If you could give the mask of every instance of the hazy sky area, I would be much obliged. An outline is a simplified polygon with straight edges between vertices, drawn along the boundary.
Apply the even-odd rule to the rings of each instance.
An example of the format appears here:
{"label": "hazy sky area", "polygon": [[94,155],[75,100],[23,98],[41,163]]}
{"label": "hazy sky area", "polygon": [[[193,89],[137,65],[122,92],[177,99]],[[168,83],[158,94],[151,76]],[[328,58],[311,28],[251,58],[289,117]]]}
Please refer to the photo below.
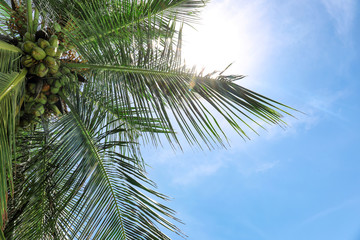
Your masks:
{"label": "hazy sky area", "polygon": [[[203,11],[201,24],[197,26],[198,32],[187,30],[184,37],[184,56],[187,63],[205,67],[209,70],[223,70],[229,63],[235,62],[228,72],[247,75],[239,84],[300,110],[306,114],[294,113],[298,119],[286,118],[289,126],[286,130],[276,127],[267,127],[268,131],[260,131],[260,136],[251,133],[251,141],[244,141],[226,127],[231,146],[227,149],[206,150],[202,152],[184,144],[184,151],[173,152],[169,147],[155,149],[150,147],[144,148],[143,157],[149,165],[149,177],[157,183],[159,191],[174,198],[167,204],[178,211],[178,217],[186,223],[179,227],[193,240],[360,240],[360,34],[360,0],[213,0]],[[182,238],[171,235],[176,240]]]}

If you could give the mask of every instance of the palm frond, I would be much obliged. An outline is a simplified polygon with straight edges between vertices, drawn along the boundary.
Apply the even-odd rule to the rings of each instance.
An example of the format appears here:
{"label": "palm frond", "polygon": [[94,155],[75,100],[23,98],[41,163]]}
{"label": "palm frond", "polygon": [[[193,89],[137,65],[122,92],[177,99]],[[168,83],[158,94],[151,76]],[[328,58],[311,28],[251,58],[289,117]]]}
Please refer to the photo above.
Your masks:
{"label": "palm frond", "polygon": [[[263,127],[259,122],[284,126],[281,113],[288,114],[285,110],[287,107],[276,102],[235,84],[234,80],[240,79],[244,76],[227,76],[222,74],[215,76],[203,76],[183,65],[180,54],[182,29],[177,27],[174,21],[169,23],[165,32],[158,29],[156,20],[149,17],[147,31],[142,31],[141,25],[134,26],[137,31],[121,30],[113,33],[114,38],[99,38],[95,41],[85,43],[79,42],[77,33],[65,32],[70,43],[75,45],[79,55],[83,57],[82,63],[68,63],[69,68],[87,70],[85,74],[90,81],[86,84],[93,85],[93,89],[100,89],[101,93],[110,101],[125,103],[127,108],[134,107],[138,109],[147,108],[151,112],[137,113],[144,118],[155,118],[160,120],[162,124],[174,132],[170,118],[175,118],[177,124],[189,143],[200,146],[204,143],[211,148],[218,144],[225,146],[226,137],[213,114],[214,110],[222,115],[226,121],[244,138],[249,138],[244,128],[249,128],[256,133],[248,121]],[[87,39],[100,30],[103,25],[94,23],[81,28],[81,39]],[[171,144],[173,139],[177,142],[176,134],[166,134]]]}
{"label": "palm frond", "polygon": [[20,73],[14,72],[10,74],[0,73],[0,216],[0,228],[1,230],[4,226],[7,216],[6,214],[7,210],[8,189],[12,194],[13,192],[12,160],[15,149],[15,138],[16,118],[16,114],[19,109],[18,105],[23,92],[24,80],[27,71],[24,70]]}
{"label": "palm frond", "polygon": [[282,108],[287,107],[277,102],[240,86],[233,82],[234,79],[241,79],[243,76],[218,76],[214,77],[197,75],[185,68],[173,69],[167,67],[159,68],[168,70],[156,70],[144,67],[91,64],[75,64],[67,64],[72,68],[85,68],[90,70],[89,75],[94,76],[88,83],[98,86],[104,84],[113,86],[100,93],[106,96],[114,96],[117,90],[118,101],[140,108],[145,107],[150,108],[151,112],[138,113],[145,118],[153,112],[155,118],[160,119],[163,124],[173,130],[170,120],[169,111],[174,116],[184,135],[191,144],[196,143],[200,145],[199,139],[210,146],[216,142],[223,144],[222,138],[218,133],[222,130],[210,109],[205,104],[209,105],[224,117],[227,122],[242,136],[247,137],[245,130],[236,122],[241,121],[246,126],[253,130],[247,120],[253,121],[256,125],[260,119],[266,124],[276,124],[281,126],[285,123],[281,119],[281,112],[287,114]]}
{"label": "palm frond", "polygon": [[22,52],[21,49],[18,48],[12,45],[0,40],[0,57],[1,61],[0,68],[0,72],[4,73],[8,73],[13,71],[18,72],[19,72],[20,68],[20,60]]}
{"label": "palm frond", "polygon": [[0,34],[7,36],[8,34],[7,29],[8,31],[7,20],[8,22],[10,18],[10,14],[12,11],[9,5],[4,0],[0,0]]}
{"label": "palm frond", "polygon": [[[138,1],[121,0],[93,1],[69,1],[65,0],[61,1],[50,1],[36,0],[35,4],[46,12],[48,21],[54,21],[61,22],[65,28],[71,30],[72,34],[77,35],[81,43],[107,38],[116,39],[119,32],[123,33],[140,30],[147,32],[149,24],[156,23],[157,30],[166,31],[168,23],[175,20],[181,22],[192,23],[196,21],[199,9],[205,5],[205,1],[199,0],[160,0]],[[92,30],[90,35],[88,27],[90,25],[92,29],[96,28],[96,32]],[[82,35],[85,31],[87,35]]]}
{"label": "palm frond", "polygon": [[[14,221],[14,239],[50,239],[64,235],[66,239],[170,239],[159,230],[157,224],[180,234],[180,230],[167,219],[177,220],[173,215],[173,211],[148,197],[148,194],[161,199],[167,199],[167,197],[153,190],[145,185],[155,185],[146,177],[141,161],[131,147],[132,143],[123,139],[126,132],[125,126],[121,119],[117,119],[99,105],[93,104],[90,99],[78,92],[67,97],[63,96],[71,112],[49,126],[49,138],[47,144],[39,145],[32,143],[38,150],[33,152],[29,161],[24,189],[31,189],[31,191],[24,191],[23,202],[28,202],[22,211],[20,217]],[[52,205],[55,213],[50,211]]]}

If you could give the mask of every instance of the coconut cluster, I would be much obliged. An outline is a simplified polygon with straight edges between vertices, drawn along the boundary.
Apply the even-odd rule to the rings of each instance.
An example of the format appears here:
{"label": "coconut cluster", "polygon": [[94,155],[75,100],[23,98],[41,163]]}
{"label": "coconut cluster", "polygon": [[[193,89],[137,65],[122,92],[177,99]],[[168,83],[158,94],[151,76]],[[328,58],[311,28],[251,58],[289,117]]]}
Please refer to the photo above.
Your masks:
{"label": "coconut cluster", "polygon": [[52,35],[48,38],[39,38],[35,42],[35,36],[27,32],[24,36],[24,42],[20,44],[22,49],[25,54],[21,60],[23,67],[28,68],[28,73],[22,107],[20,111],[20,127],[27,128],[32,124],[39,122],[41,117],[44,116],[48,117],[52,115],[59,116],[63,111],[63,106],[59,94],[67,83],[75,81],[76,77],[69,69],[62,65],[60,60],[66,48],[61,44],[59,42],[57,35]]}

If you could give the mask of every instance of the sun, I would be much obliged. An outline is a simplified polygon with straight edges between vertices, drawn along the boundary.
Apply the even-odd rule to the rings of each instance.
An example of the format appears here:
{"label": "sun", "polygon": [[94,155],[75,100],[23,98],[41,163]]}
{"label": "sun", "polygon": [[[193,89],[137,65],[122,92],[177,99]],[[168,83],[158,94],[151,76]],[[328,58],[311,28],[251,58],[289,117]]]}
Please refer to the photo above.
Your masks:
{"label": "sun", "polygon": [[[223,3],[208,4],[208,8],[200,15],[201,19],[200,24],[195,26],[196,30],[189,27],[184,29],[184,39],[186,39],[183,43],[183,57],[187,65],[192,66],[196,65],[199,72],[204,68],[204,73],[209,73],[215,71],[223,71],[229,64],[233,63],[231,67],[225,72],[228,74],[240,74],[248,75],[260,67],[261,63],[269,48],[269,37],[266,26],[263,22],[262,16],[256,11],[254,6],[242,8],[235,14],[229,14],[231,11],[231,6]],[[254,27],[260,24],[264,27]],[[253,29],[261,29],[256,31]]]}

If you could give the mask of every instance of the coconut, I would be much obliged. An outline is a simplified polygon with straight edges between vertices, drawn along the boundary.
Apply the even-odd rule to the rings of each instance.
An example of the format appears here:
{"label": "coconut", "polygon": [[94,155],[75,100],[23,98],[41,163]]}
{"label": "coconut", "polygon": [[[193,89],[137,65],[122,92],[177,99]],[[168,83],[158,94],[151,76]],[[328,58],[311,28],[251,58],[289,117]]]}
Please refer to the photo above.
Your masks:
{"label": "coconut", "polygon": [[65,75],[65,74],[69,74],[70,73],[70,69],[69,69],[66,67],[62,67],[61,72],[62,73]]}
{"label": "coconut", "polygon": [[45,58],[46,57],[46,53],[45,52],[42,48],[38,47],[35,46],[32,50],[31,52],[31,56],[36,60],[41,60]]}
{"label": "coconut", "polygon": [[76,76],[74,74],[70,73],[71,74],[67,74],[67,75],[71,82],[75,82],[76,80]]}
{"label": "coconut", "polygon": [[31,113],[34,105],[34,102],[32,102],[30,103],[24,104],[24,109],[26,113]]}
{"label": "coconut", "polygon": [[49,46],[45,48],[45,53],[50,56],[53,57],[56,55],[57,49],[58,48],[51,46]]}
{"label": "coconut", "polygon": [[54,78],[60,78],[62,75],[62,73],[58,71],[59,72],[57,72],[54,74],[53,75]]}
{"label": "coconut", "polygon": [[34,97],[30,95],[27,93],[26,93],[24,97],[25,102],[33,102],[34,101]]}
{"label": "coconut", "polygon": [[61,28],[60,24],[56,23],[54,23],[54,27],[53,25],[55,31],[57,32],[61,32]]}
{"label": "coconut", "polygon": [[53,85],[55,88],[59,88],[63,85],[60,80],[56,80]]}
{"label": "coconut", "polygon": [[40,77],[44,77],[47,73],[48,72],[48,68],[42,63],[40,63],[36,65],[35,70],[36,75]]}
{"label": "coconut", "polygon": [[41,91],[44,92],[48,92],[50,89],[50,85],[45,83],[43,86]]}
{"label": "coconut", "polygon": [[42,104],[38,104],[32,112],[32,114],[38,117],[42,115],[43,113],[44,115],[45,110],[44,106]]}
{"label": "coconut", "polygon": [[22,50],[27,53],[31,53],[31,52],[34,46],[35,48],[36,46],[37,45],[33,42],[29,41],[25,41],[22,45]]}
{"label": "coconut", "polygon": [[52,87],[50,91],[52,94],[57,94],[59,92],[60,88]]}
{"label": "coconut", "polygon": [[29,83],[27,86],[30,93],[35,94],[36,88],[36,84],[34,83]]}
{"label": "coconut", "polygon": [[50,74],[54,74],[58,73],[59,66],[58,65],[54,65],[54,66],[49,67],[49,72]]}
{"label": "coconut", "polygon": [[59,44],[58,37],[56,35],[52,35],[49,40],[50,45],[56,48],[60,45]]}
{"label": "coconut", "polygon": [[52,85],[54,81],[54,79],[52,78],[47,78],[46,81],[49,85]]}
{"label": "coconut", "polygon": [[35,69],[36,65],[32,66],[29,70],[29,73],[35,75]]}
{"label": "coconut", "polygon": [[44,60],[45,65],[48,67],[49,67],[53,66],[57,64],[54,58],[50,56],[47,56]]}
{"label": "coconut", "polygon": [[30,32],[26,32],[24,35],[23,40],[26,41],[33,41],[33,37],[31,33]]}
{"label": "coconut", "polygon": [[48,103],[50,104],[54,104],[59,101],[59,99],[57,95],[52,94],[52,96],[51,94],[48,98]]}
{"label": "coconut", "polygon": [[57,106],[52,104],[48,106],[50,107],[49,108],[53,111],[56,116],[60,115],[61,113]]}
{"label": "coconut", "polygon": [[69,82],[69,79],[67,75],[63,75],[60,79],[61,85],[63,86]]}
{"label": "coconut", "polygon": [[43,104],[43,105],[47,103],[47,98],[45,94],[43,93],[41,93],[35,101],[38,103]]}
{"label": "coconut", "polygon": [[42,38],[39,38],[37,42],[37,45],[43,49],[47,48],[49,45],[50,47],[50,43],[46,40]]}
{"label": "coconut", "polygon": [[22,57],[21,61],[23,66],[29,68],[33,66],[36,62],[35,58],[34,60],[30,55],[26,55]]}

